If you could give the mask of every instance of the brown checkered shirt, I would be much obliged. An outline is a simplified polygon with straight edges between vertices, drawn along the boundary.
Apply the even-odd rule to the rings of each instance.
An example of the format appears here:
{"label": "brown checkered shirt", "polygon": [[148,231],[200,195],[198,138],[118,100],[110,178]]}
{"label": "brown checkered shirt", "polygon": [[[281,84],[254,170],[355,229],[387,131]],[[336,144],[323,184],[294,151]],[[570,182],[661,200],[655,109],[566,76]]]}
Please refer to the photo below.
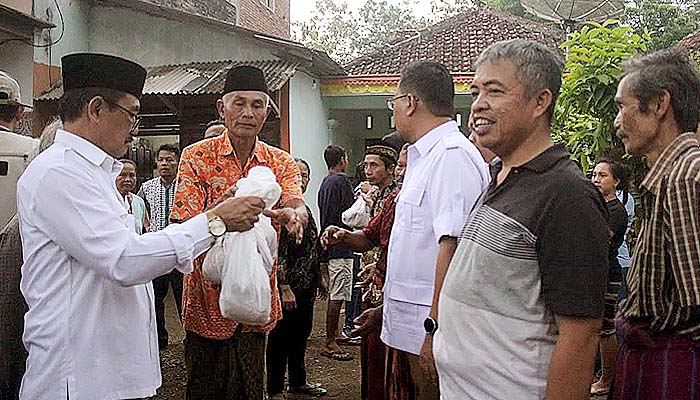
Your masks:
{"label": "brown checkered shirt", "polygon": [[700,146],[694,133],[686,133],[681,135],[664,150],[641,184],[641,228],[628,278],[629,295],[620,305],[621,314],[627,318],[649,323],[652,332],[658,334],[675,334],[688,335],[693,339],[700,339]]}

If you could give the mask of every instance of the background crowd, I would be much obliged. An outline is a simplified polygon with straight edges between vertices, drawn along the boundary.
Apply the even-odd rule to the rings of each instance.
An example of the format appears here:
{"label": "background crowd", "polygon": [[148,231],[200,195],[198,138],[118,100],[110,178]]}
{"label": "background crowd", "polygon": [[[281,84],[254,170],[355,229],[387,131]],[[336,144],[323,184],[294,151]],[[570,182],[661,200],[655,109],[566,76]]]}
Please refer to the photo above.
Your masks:
{"label": "background crowd", "polygon": [[[159,352],[169,344],[163,302],[171,288],[184,329],[188,399],[282,399],[289,393],[323,397],[328,390],[307,380],[305,354],[317,300],[327,302],[322,355],[340,364],[353,358],[342,346],[361,345],[362,399],[585,399],[594,394],[619,399],[700,399],[697,351],[700,335],[700,148],[696,134],[700,112],[700,79],[694,63],[677,48],[628,59],[618,85],[615,127],[629,155],[642,159],[649,170],[632,195],[628,169],[613,156],[597,160],[588,178],[562,144],[553,143],[550,126],[562,79],[562,61],[552,50],[532,41],[512,40],[493,44],[479,56],[470,89],[473,101],[466,134],[454,122],[454,82],[447,68],[431,60],[405,65],[395,94],[388,102],[397,130],[366,150],[356,182],[347,177],[348,155],[342,147],[329,144],[323,155],[327,170],[318,194],[319,222],[303,200],[312,173],[308,163],[257,139],[272,106],[263,71],[251,66],[228,70],[223,97],[215,104],[222,120],[211,122],[201,140],[181,150],[170,144],[158,148],[156,166],[159,176],[136,187],[136,165],[122,158],[139,125],[139,108],[146,70],[131,61],[101,54],[80,53],[63,57],[63,94],[58,120],[48,126],[39,142],[21,138],[31,160],[17,166],[16,202],[4,209],[0,248],[7,320],[2,322],[2,398],[43,399],[120,399],[149,397],[161,384]],[[209,246],[224,233],[249,231],[262,218],[271,218],[279,230],[277,260],[269,276],[272,304],[269,324],[249,325],[225,318],[219,308],[220,285],[205,279],[201,266]],[[266,211],[261,198],[236,196],[236,183],[259,165],[272,170],[283,193],[277,208]],[[18,84],[4,73],[0,81],[0,140],[10,140],[20,107]],[[638,221],[636,248],[629,248],[626,240],[633,218]]]}

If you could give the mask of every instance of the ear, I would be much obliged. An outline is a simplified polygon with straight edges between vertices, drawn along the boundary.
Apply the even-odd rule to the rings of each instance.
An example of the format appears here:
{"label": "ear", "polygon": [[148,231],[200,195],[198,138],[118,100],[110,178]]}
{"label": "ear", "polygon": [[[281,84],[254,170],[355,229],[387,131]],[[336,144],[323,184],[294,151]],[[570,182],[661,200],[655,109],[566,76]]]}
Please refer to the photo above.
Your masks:
{"label": "ear", "polygon": [[21,121],[23,116],[24,110],[24,106],[21,105],[17,107],[17,110],[14,116],[14,119],[17,121]]}
{"label": "ear", "polygon": [[221,119],[224,120],[224,103],[222,99],[218,99],[216,105],[218,113]]}
{"label": "ear", "polygon": [[90,121],[97,121],[99,118],[100,112],[104,110],[106,106],[106,104],[101,96],[96,96],[91,99],[87,105],[87,116]]}
{"label": "ear", "polygon": [[418,101],[414,95],[412,94],[407,95],[408,104],[406,108],[406,114],[407,116],[411,116],[415,113],[416,113],[418,105]]}
{"label": "ear", "polygon": [[535,110],[535,117],[539,118],[540,117],[546,114],[549,108],[553,101],[553,97],[552,93],[549,89],[545,89],[535,96],[536,105]]}
{"label": "ear", "polygon": [[651,110],[654,111],[655,114],[658,120],[662,119],[670,110],[671,108],[671,97],[670,93],[666,90],[662,89],[659,94],[658,98],[655,102],[655,108]]}

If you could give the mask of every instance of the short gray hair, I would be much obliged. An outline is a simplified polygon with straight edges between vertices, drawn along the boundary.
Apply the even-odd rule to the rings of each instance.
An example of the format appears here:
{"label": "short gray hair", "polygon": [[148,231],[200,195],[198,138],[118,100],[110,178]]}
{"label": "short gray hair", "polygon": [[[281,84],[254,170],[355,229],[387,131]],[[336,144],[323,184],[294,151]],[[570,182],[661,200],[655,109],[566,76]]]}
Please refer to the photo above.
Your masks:
{"label": "short gray hair", "polygon": [[553,99],[548,111],[550,122],[554,112],[554,107],[561,87],[563,64],[559,55],[547,47],[537,42],[520,39],[514,39],[495,43],[491,45],[480,54],[474,64],[475,69],[484,64],[504,60],[510,61],[514,64],[517,78],[524,85],[526,96],[530,98],[541,91],[547,89],[552,93]]}

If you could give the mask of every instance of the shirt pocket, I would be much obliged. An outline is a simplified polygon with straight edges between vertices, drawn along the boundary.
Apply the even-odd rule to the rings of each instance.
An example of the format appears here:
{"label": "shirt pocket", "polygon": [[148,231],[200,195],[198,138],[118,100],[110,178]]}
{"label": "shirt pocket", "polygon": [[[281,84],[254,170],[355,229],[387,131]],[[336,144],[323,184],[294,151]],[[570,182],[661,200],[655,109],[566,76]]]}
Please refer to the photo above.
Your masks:
{"label": "shirt pocket", "polygon": [[427,214],[425,207],[425,196],[426,192],[424,188],[414,188],[403,188],[398,202],[402,205],[401,210],[405,212],[404,216],[399,216],[399,218],[403,220],[402,226],[406,229],[413,232],[420,232],[426,230]]}

